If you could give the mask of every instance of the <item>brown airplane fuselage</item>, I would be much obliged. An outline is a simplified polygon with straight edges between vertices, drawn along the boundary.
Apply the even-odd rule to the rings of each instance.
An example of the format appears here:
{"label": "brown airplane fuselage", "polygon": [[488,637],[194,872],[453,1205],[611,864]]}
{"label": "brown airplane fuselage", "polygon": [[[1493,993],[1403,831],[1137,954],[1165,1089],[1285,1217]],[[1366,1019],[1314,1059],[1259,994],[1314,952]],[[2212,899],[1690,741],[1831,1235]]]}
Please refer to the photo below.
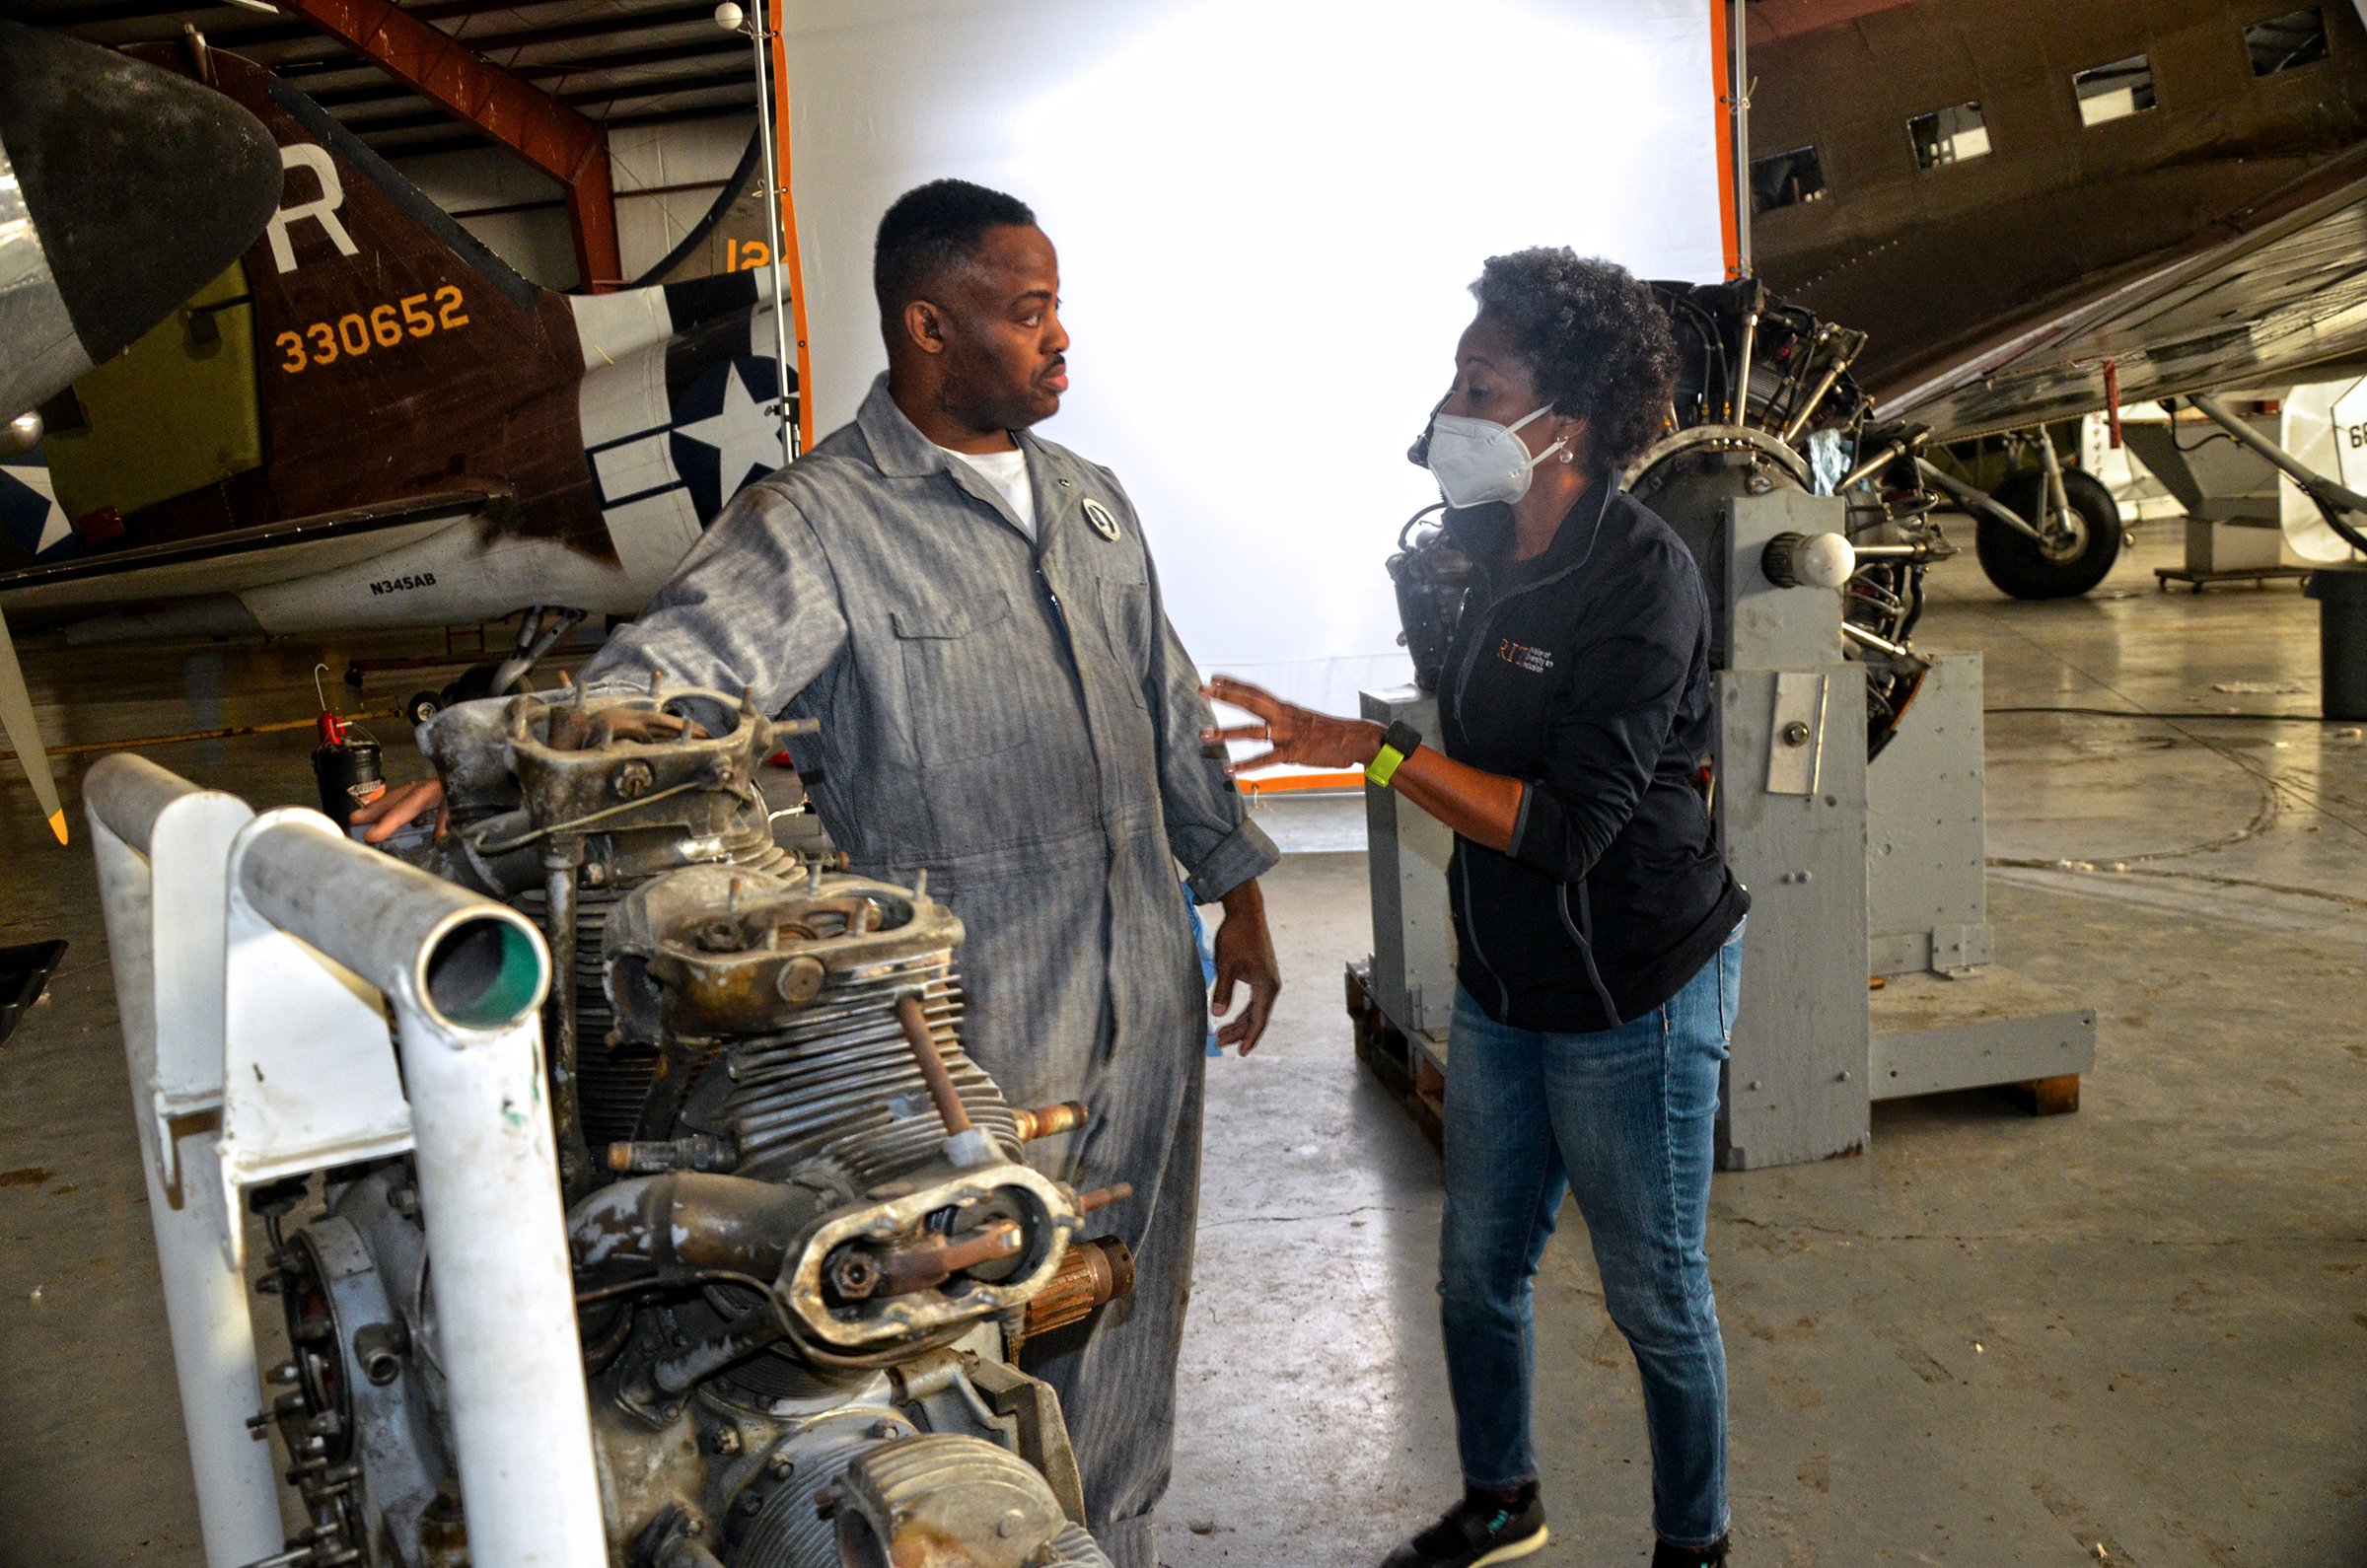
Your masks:
{"label": "brown airplane fuselage", "polygon": [[[1809,199],[1787,182],[1752,221],[1756,271],[1775,292],[1872,338],[1852,373],[1883,408],[1963,436],[2101,407],[2104,361],[2113,360],[2123,399],[2284,379],[2367,354],[2367,32],[2348,0],[2299,7],[2294,0],[1758,0],[1750,6],[1751,154],[1761,175],[1798,176],[1773,160],[1810,149]],[[2314,13],[2323,36],[2316,57],[2261,55],[2246,36]],[[1934,158],[1932,125],[1969,107],[1983,151]],[[2132,100],[2082,106],[2114,85],[2098,75],[2137,60]]]}
{"label": "brown airplane fuselage", "polygon": [[[214,49],[201,66],[208,84],[249,110],[276,143],[284,177],[278,208],[240,261],[117,359],[94,368],[43,410],[47,517],[21,478],[0,508],[0,602],[12,617],[67,618],[86,639],[477,622],[543,606],[615,614],[637,610],[742,484],[781,464],[782,377],[754,275],[746,271],[592,296],[562,296],[525,280],[302,93],[253,62]],[[192,70],[186,50],[158,44],[139,51],[166,70]]]}

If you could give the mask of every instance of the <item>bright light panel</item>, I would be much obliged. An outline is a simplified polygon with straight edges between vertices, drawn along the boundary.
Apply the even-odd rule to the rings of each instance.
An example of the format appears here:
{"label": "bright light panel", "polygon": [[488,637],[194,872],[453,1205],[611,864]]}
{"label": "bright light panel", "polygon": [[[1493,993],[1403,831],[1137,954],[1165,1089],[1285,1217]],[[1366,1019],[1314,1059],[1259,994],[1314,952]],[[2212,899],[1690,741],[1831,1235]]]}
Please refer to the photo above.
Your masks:
{"label": "bright light panel", "polygon": [[1034,206],[1059,250],[1073,389],[1041,433],[1115,470],[1145,520],[1172,616],[1204,671],[1227,670],[1331,711],[1354,712],[1356,690],[1409,677],[1384,561],[1404,519],[1438,497],[1403,453],[1450,380],[1453,344],[1473,310],[1466,288],[1488,254],[1545,243],[1612,257],[1643,276],[1710,281],[1723,276],[1709,0],[1382,0],[1013,1],[966,3],[791,2],[786,21],[795,185],[819,432],[847,420],[885,360],[869,280],[872,234],[889,201],[923,180],[953,175],[1009,190]]}

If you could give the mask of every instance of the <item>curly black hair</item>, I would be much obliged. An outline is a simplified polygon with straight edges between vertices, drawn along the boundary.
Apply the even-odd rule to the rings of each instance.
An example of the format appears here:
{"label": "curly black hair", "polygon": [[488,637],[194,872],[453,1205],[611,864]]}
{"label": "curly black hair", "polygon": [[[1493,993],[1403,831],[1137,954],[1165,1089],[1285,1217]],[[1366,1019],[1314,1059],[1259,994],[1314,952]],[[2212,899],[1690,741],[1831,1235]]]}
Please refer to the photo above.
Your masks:
{"label": "curly black hair", "polygon": [[1647,286],[1617,264],[1599,258],[1582,258],[1567,247],[1531,249],[1486,259],[1481,277],[1470,285],[1482,318],[1493,318],[1509,327],[1530,367],[1539,392],[1562,415],[1587,420],[1593,466],[1624,467],[1662,432],[1680,362],[1668,319]]}

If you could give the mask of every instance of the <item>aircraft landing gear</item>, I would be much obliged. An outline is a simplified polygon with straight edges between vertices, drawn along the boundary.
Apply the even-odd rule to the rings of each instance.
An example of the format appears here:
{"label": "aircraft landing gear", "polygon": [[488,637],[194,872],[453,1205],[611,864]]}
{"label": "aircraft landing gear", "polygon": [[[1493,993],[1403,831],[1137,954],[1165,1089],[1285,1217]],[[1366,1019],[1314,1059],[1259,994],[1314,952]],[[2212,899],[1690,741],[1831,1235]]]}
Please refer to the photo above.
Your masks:
{"label": "aircraft landing gear", "polygon": [[1984,497],[1977,489],[1936,471],[1931,475],[1974,515],[1978,562],[1994,585],[2015,598],[2035,600],[2082,596],[2104,579],[2116,559],[2124,537],[2116,501],[2103,483],[2084,471],[2064,469],[2049,432],[2044,427],[2016,440],[2037,445],[2038,467],[2015,473]]}
{"label": "aircraft landing gear", "polygon": [[415,727],[425,723],[444,708],[458,703],[508,692],[569,631],[586,619],[586,610],[554,606],[531,606],[522,617],[514,654],[499,665],[480,664],[469,667],[456,681],[440,690],[415,691],[403,704],[403,716]]}
{"label": "aircraft landing gear", "polygon": [[530,607],[522,616],[514,654],[491,673],[483,695],[500,695],[508,692],[563,636],[587,617],[584,609],[538,606]]}
{"label": "aircraft landing gear", "polygon": [[[1977,519],[1976,551],[1984,572],[1999,589],[2016,598],[2031,600],[2075,597],[2095,587],[2112,569],[2124,537],[2116,502],[2106,485],[2081,470],[2017,474],[1994,491],[1994,501],[2036,525],[2044,512],[2050,513],[2044,538],[2011,529],[1983,514]],[[2058,487],[2062,500],[2046,507],[2048,488]]]}

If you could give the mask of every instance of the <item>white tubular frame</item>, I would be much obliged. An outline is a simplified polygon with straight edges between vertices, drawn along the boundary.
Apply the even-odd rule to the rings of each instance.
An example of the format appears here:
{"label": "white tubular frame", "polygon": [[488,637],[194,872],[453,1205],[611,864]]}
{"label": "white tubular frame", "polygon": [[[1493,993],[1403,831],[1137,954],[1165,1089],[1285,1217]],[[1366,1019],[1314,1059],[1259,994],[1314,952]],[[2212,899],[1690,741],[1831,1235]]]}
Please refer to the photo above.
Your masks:
{"label": "white tubular frame", "polygon": [[270,1448],[248,1424],[259,1408],[251,1319],[241,1265],[245,1184],[414,1147],[436,1316],[430,1354],[445,1378],[472,1562],[480,1568],[605,1568],[608,1563],[537,1016],[551,976],[539,933],[515,912],[348,840],[320,813],[284,809],[257,818],[234,796],[204,791],[138,757],[112,755],[94,765],[86,786],[209,1568],[241,1568],[283,1551]]}
{"label": "white tubular frame", "polygon": [[[228,899],[233,942],[264,922],[376,987],[393,1006],[410,1110],[437,1320],[434,1351],[445,1375],[472,1563],[481,1568],[602,1568],[608,1563],[550,1120],[545,1103],[538,1011],[549,982],[549,959],[537,930],[516,912],[351,841],[318,812],[274,811],[242,830],[228,854]],[[467,955],[490,944],[491,979],[472,987]]]}
{"label": "white tubular frame", "polygon": [[85,810],[94,844],[149,1201],[208,1568],[237,1568],[281,1551],[283,1535],[272,1455],[265,1434],[247,1425],[262,1409],[250,1306],[243,1275],[223,1251],[223,1235],[239,1229],[235,1203],[226,1212],[213,1140],[222,1109],[225,870],[230,841],[254,814],[234,795],[205,791],[137,756],[116,753],[96,763],[84,782]]}
{"label": "white tubular frame", "polygon": [[[335,1165],[381,1158],[413,1148],[412,1113],[398,1077],[382,989],[254,909],[232,878],[226,891],[221,1075],[222,1126],[217,1150],[227,1212],[237,1213],[242,1189]],[[325,818],[299,808],[282,808],[252,819],[241,839],[270,827]],[[233,1226],[222,1238],[231,1265],[244,1269],[245,1227]]]}

